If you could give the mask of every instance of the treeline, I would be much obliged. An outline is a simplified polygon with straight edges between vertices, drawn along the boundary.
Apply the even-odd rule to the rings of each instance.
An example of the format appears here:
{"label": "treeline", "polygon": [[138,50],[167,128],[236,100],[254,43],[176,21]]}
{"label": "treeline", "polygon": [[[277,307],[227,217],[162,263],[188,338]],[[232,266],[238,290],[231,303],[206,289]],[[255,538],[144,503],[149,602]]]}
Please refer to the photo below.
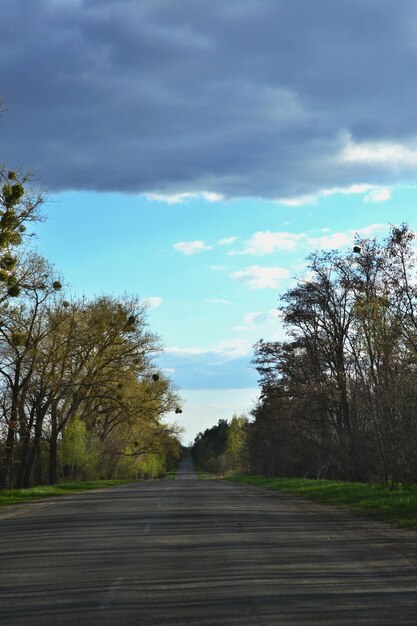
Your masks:
{"label": "treeline", "polygon": [[247,447],[248,419],[243,415],[240,416],[234,415],[229,423],[226,419],[220,419],[218,424],[198,434],[194,441],[191,451],[193,459],[197,466],[209,472],[225,475],[230,471],[243,472],[247,471]]}
{"label": "treeline", "polygon": [[2,171],[1,176],[0,211],[0,487],[21,487],[66,479],[81,479],[150,476],[160,475],[179,458],[181,450],[177,426],[163,423],[163,415],[177,407],[179,399],[169,380],[154,368],[153,359],[161,349],[158,337],[147,329],[146,304],[134,297],[115,298],[106,295],[91,300],[66,297],[60,280],[49,263],[38,255],[24,250],[27,226],[38,219],[43,197],[28,190],[29,180],[15,173]]}
{"label": "treeline", "polygon": [[[352,251],[345,255],[339,252],[315,253],[309,257],[304,278],[283,295],[279,309],[286,332],[286,340],[274,342],[260,341],[255,347],[254,364],[259,374],[261,396],[246,430],[245,444],[240,453],[249,473],[266,475],[324,477],[351,480],[396,482],[401,481],[417,482],[417,288],[415,254],[415,236],[406,225],[392,228],[384,243],[373,239],[358,239]],[[202,440],[208,440],[207,431],[196,444],[202,449]]]}

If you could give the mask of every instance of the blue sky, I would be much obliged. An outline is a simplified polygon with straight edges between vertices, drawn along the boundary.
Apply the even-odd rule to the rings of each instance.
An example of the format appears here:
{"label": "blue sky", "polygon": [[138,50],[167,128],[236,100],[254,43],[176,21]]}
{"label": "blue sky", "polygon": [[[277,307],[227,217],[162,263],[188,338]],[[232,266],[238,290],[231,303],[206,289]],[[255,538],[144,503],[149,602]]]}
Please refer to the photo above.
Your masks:
{"label": "blue sky", "polygon": [[175,204],[141,195],[83,192],[62,193],[51,196],[45,210],[47,220],[38,226],[36,245],[40,253],[51,259],[77,294],[134,293],[149,300],[149,321],[152,329],[162,337],[166,352],[158,361],[179,387],[186,403],[182,419],[187,443],[202,428],[236,412],[249,410],[257,395],[256,373],[250,365],[253,344],[260,338],[271,340],[283,337],[283,330],[276,312],[279,296],[302,273],[306,255],[313,250],[334,248],[345,250],[351,248],[356,233],[380,237],[387,236],[389,224],[406,221],[417,230],[416,209],[417,189],[397,186],[350,193],[334,193],[297,206],[287,206],[274,201],[258,199],[208,200],[202,197],[185,199]]}
{"label": "blue sky", "polygon": [[305,256],[314,249],[349,248],[356,233],[383,238],[390,225],[405,221],[416,229],[417,171],[416,67],[417,4],[409,0],[293,0],[175,0],[0,0],[0,10],[9,17],[0,42],[0,73],[2,77],[1,158],[10,166],[33,170],[37,184],[48,191],[45,222],[37,226],[37,249],[54,263],[76,294],[133,293],[149,300],[149,323],[166,345],[160,363],[180,388],[186,404],[182,417],[187,443],[200,429],[249,408],[256,395],[256,374],[249,365],[255,341],[284,336],[276,311],[279,296],[303,270]]}

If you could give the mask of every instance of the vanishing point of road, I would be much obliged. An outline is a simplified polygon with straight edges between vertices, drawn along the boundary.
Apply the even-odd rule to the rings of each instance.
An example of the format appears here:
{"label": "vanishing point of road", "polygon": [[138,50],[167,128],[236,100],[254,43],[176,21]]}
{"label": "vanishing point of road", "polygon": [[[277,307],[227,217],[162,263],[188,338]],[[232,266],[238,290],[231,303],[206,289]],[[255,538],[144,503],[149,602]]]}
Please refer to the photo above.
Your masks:
{"label": "vanishing point of road", "polygon": [[400,530],[296,497],[216,480],[197,480],[189,459],[185,459],[175,481],[149,481],[2,509],[0,516],[1,568],[0,573],[0,624],[5,626],[162,625],[332,625],[417,625],[417,533]]}

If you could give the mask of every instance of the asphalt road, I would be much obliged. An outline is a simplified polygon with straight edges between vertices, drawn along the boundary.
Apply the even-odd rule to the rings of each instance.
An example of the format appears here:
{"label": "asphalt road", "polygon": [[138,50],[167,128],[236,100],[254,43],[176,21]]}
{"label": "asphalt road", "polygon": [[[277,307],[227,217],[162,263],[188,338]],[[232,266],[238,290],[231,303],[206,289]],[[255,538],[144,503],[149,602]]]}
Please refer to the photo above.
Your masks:
{"label": "asphalt road", "polygon": [[415,534],[398,530],[294,497],[219,481],[198,480],[187,460],[176,481],[151,481],[3,509],[0,515],[0,625],[26,625],[167,625],[226,624],[253,625],[417,625],[417,539]]}

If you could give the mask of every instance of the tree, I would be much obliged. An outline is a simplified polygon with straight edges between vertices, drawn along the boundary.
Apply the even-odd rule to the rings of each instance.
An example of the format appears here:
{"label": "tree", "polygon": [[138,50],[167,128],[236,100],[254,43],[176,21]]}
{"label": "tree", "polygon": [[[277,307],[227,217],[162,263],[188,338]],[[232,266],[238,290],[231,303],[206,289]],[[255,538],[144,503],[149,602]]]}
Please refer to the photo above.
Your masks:
{"label": "tree", "polygon": [[14,303],[2,302],[0,314],[0,350],[1,356],[0,375],[3,386],[4,409],[3,416],[3,423],[7,431],[5,444],[0,467],[0,484],[6,484],[8,474],[11,482],[13,472],[12,461],[16,435],[20,437],[20,464],[17,483],[20,487],[25,482],[26,468],[30,454],[30,444],[31,432],[36,420],[36,405],[28,405],[33,383],[41,353],[41,346],[49,332],[46,323],[46,315],[49,304],[61,287],[61,283],[54,278],[52,269],[40,256],[32,254],[22,258],[17,272],[20,294]]}
{"label": "tree", "polygon": [[260,342],[256,345],[254,363],[260,375],[261,399],[254,412],[255,421],[249,428],[248,448],[251,466],[263,472],[294,473],[298,475],[326,475],[347,479],[379,479],[395,483],[399,480],[415,480],[417,476],[415,449],[417,442],[417,395],[414,389],[417,370],[417,289],[415,271],[414,235],[404,226],[392,228],[387,241],[380,243],[373,239],[356,239],[354,251],[344,255],[336,252],[321,254],[316,253],[309,257],[308,276],[283,295],[281,310],[289,339],[283,342]]}

